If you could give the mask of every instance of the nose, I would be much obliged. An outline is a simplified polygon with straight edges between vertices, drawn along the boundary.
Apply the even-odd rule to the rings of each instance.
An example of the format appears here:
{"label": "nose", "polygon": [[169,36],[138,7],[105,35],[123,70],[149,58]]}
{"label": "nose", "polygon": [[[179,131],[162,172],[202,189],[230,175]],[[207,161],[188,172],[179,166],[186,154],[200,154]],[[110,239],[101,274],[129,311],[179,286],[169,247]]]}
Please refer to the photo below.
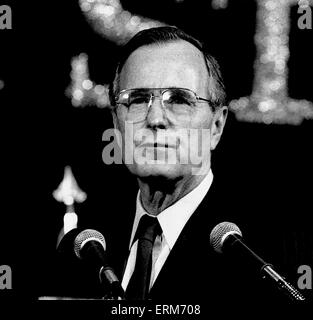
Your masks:
{"label": "nose", "polygon": [[162,103],[162,98],[158,96],[157,97],[153,96],[152,95],[150,102],[147,117],[147,125],[149,128],[156,129],[164,129],[168,127],[168,120],[164,109]]}

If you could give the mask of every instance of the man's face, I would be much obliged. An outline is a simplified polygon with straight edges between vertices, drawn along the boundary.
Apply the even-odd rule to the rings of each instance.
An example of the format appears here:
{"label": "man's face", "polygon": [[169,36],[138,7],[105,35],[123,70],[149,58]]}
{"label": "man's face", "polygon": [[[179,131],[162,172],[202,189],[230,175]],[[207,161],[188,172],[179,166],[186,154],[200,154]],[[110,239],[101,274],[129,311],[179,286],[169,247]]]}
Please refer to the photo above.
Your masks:
{"label": "man's face", "polygon": [[[115,116],[113,112],[115,126],[122,134],[122,142],[124,161],[131,172],[140,178],[155,176],[160,176],[170,179],[177,179],[196,174],[206,174],[210,168],[210,152],[216,147],[222,132],[227,113],[224,109],[215,116],[207,102],[199,102],[188,116],[181,118],[168,113],[163,107],[160,97],[151,100],[151,105],[144,120],[134,123],[130,121],[127,107],[123,105],[118,105]],[[140,47],[129,56],[121,71],[119,86],[120,90],[139,88],[186,88],[195,92],[198,96],[208,99],[208,77],[207,70],[202,53],[187,41],[176,41],[170,43]],[[128,152],[127,159],[125,162],[125,152]]]}

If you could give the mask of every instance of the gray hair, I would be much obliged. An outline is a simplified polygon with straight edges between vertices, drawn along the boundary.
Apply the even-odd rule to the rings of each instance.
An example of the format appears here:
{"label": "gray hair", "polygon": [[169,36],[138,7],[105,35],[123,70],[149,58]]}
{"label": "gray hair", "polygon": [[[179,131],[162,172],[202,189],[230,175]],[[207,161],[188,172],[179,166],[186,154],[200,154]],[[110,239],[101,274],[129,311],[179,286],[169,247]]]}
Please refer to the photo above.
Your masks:
{"label": "gray hair", "polygon": [[130,54],[140,47],[147,45],[168,43],[179,40],[183,40],[188,42],[195,46],[203,54],[209,77],[209,85],[208,92],[209,98],[215,108],[225,105],[226,99],[225,87],[218,62],[208,53],[201,42],[176,27],[170,26],[164,26],[166,27],[161,27],[146,29],[139,32],[124,45],[121,50],[119,62],[117,66],[114,79],[110,85],[109,93],[112,106],[115,106],[115,98],[120,90],[119,86],[120,74],[123,67]]}

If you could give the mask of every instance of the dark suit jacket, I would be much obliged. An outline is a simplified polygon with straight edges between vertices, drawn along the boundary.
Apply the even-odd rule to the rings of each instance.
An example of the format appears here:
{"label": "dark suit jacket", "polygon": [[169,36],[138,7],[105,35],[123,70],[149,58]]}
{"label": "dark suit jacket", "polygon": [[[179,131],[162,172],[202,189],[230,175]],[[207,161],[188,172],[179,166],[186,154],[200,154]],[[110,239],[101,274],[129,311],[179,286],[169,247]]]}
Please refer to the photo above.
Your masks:
{"label": "dark suit jacket", "polygon": [[[302,264],[308,264],[312,266],[313,256],[313,237],[311,232],[305,229],[302,219],[297,227],[296,218],[292,216],[283,223],[275,205],[271,210],[266,210],[268,203],[256,203],[260,195],[247,191],[243,200],[237,192],[230,192],[223,181],[218,182],[215,178],[208,193],[197,209],[186,224],[160,272],[150,292],[149,297],[152,301],[183,302],[198,302],[204,304],[209,301],[213,303],[226,302],[246,305],[249,301],[263,304],[267,301],[288,301],[273,285],[261,278],[259,271],[242,257],[228,257],[214,251],[209,242],[210,233],[216,224],[225,221],[235,222],[240,228],[247,244],[252,248],[265,260],[275,265],[276,270],[296,285],[298,277],[297,268]],[[118,258],[111,256],[121,278],[129,252],[128,248],[134,215],[130,215],[132,219],[124,220],[122,229],[111,238],[113,248],[120,253]],[[131,210],[135,214],[135,202],[133,200]],[[121,233],[125,236],[123,242]],[[310,296],[311,292],[304,292]]]}
{"label": "dark suit jacket", "polygon": [[[302,264],[313,265],[313,241],[312,233],[305,228],[305,223],[298,216],[299,223],[292,217],[281,222],[281,216],[275,205],[270,209],[268,202],[256,201],[260,198],[258,193],[246,191],[242,194],[232,191],[223,181],[219,182],[215,179],[208,193],[197,209],[186,224],[158,276],[149,294],[149,299],[155,302],[190,303],[199,303],[204,307],[221,304],[228,305],[245,306],[250,303],[255,303],[263,306],[274,301],[289,302],[271,283],[261,279],[259,271],[241,257],[228,257],[215,252],[210,245],[209,238],[210,232],[216,224],[225,221],[235,222],[240,228],[246,243],[252,248],[264,259],[276,266],[276,270],[286,277],[296,286],[299,275],[296,269]],[[112,220],[101,230],[106,236],[109,259],[119,278],[122,279],[123,272],[129,253],[128,248],[135,211],[137,189],[134,189],[129,202],[125,200],[115,202],[115,208]],[[64,267],[66,263],[61,264],[60,272],[68,275],[62,278],[63,283],[59,290],[66,282],[71,289],[60,295],[69,295],[93,297],[102,295],[97,276],[85,265],[73,268],[67,261],[67,273]],[[310,298],[312,290],[304,290],[306,295]],[[72,274],[75,268],[80,276]],[[69,275],[73,278],[71,283]]]}

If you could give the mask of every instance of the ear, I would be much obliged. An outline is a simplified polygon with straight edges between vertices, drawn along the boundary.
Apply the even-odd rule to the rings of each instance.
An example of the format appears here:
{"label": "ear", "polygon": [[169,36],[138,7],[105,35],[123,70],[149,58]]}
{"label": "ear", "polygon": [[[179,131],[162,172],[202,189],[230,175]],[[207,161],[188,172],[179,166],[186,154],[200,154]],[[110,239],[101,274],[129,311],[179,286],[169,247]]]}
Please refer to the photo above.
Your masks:
{"label": "ear", "polygon": [[227,106],[222,106],[224,107],[219,107],[215,112],[213,116],[211,128],[211,144],[210,149],[213,150],[215,149],[222,135],[223,131],[226,121],[228,113],[228,109]]}

